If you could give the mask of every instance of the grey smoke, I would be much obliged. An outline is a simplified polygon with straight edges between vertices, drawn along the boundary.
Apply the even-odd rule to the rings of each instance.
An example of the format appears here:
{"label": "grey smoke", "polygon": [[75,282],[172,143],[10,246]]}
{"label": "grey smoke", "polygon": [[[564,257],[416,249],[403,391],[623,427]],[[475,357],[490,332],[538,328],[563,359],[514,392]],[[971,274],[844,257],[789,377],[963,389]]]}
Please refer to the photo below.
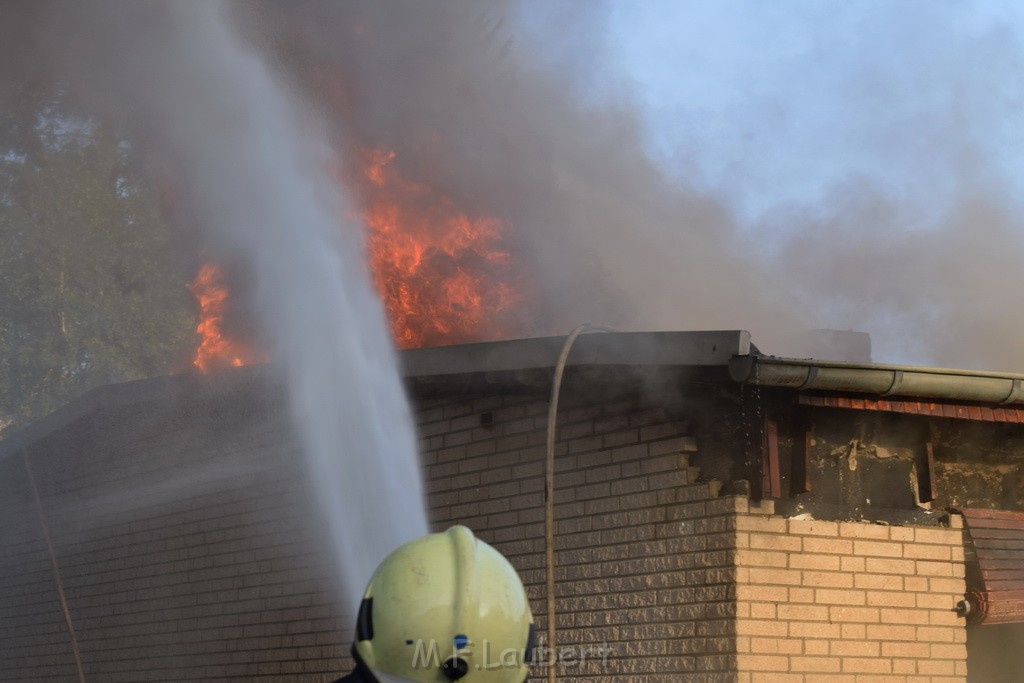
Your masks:
{"label": "grey smoke", "polygon": [[[323,102],[322,82],[307,75],[327,71],[343,85],[351,106],[323,105],[352,141],[395,149],[403,174],[425,179],[465,208],[506,220],[522,267],[539,290],[522,333],[565,332],[581,321],[600,321],[624,329],[747,328],[767,351],[785,355],[804,330],[820,327],[863,329],[875,336],[875,359],[1015,371],[1024,369],[1015,346],[1024,324],[1016,303],[1014,262],[1022,255],[1019,204],[993,171],[999,153],[983,144],[987,128],[1003,127],[1019,140],[1020,89],[1012,86],[1022,65],[1020,44],[1012,27],[981,25],[952,38],[956,17],[913,4],[778,11],[776,20],[804,50],[789,74],[791,85],[749,102],[746,125],[770,136],[771,125],[812,125],[816,135],[861,134],[873,161],[865,172],[837,180],[825,194],[794,203],[790,188],[779,188],[781,202],[771,212],[754,214],[734,208],[729,198],[743,194],[729,185],[744,182],[742,156],[735,158],[737,177],[713,193],[667,174],[651,158],[640,115],[610,67],[606,5],[589,3],[530,4],[532,31],[523,30],[520,2],[334,3],[309,0],[295,5],[266,4],[263,25],[250,31],[253,40],[275,53],[297,83],[305,83],[310,100]],[[912,192],[885,185],[880,168],[912,169]],[[695,131],[686,137],[696,147],[717,144]],[[839,93],[828,106],[814,98]],[[892,29],[864,30],[883,21]],[[740,140],[747,129],[737,129],[728,137]],[[787,150],[775,149],[782,168]]]}
{"label": "grey smoke", "polygon": [[[645,153],[642,132],[634,111],[628,105],[588,107],[579,104],[572,82],[543,58],[534,58],[538,46],[523,42],[516,28],[516,3],[452,3],[394,3],[306,3],[300,11],[271,3],[257,40],[275,49],[296,79],[326,68],[353,97],[354,107],[333,110],[350,138],[370,146],[385,145],[397,152],[396,161],[405,175],[422,178],[471,213],[497,216],[505,222],[522,270],[539,284],[523,334],[565,332],[581,321],[606,322],[624,329],[787,328],[801,319],[773,297],[767,270],[757,268],[757,253],[743,247],[727,206],[669,181]],[[571,35],[595,39],[598,31],[583,5],[563,6]],[[563,66],[581,57],[569,51],[553,61]],[[320,80],[309,83],[309,97],[317,98]]]}

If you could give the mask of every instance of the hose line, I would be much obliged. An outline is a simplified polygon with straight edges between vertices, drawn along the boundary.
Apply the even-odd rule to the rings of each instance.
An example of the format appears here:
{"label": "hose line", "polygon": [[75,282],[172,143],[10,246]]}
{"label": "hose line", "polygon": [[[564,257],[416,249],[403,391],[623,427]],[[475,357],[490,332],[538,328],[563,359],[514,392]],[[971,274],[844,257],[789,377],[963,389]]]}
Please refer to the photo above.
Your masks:
{"label": "hose line", "polygon": [[562,378],[569,354],[578,336],[588,331],[615,332],[613,328],[585,323],[575,328],[566,338],[556,365],[553,378],[547,425],[547,442],[545,484],[546,588],[547,634],[549,656],[548,665],[548,682],[554,683],[557,660],[557,652],[555,648],[556,625],[554,568],[555,564],[554,547],[554,490],[556,421]]}
{"label": "hose line", "polygon": [[85,683],[86,680],[79,650],[75,628],[66,596],[52,539],[33,471],[29,461],[27,449],[23,449],[21,454],[31,492],[35,503],[51,565],[64,619],[69,632],[70,644],[79,683]]}

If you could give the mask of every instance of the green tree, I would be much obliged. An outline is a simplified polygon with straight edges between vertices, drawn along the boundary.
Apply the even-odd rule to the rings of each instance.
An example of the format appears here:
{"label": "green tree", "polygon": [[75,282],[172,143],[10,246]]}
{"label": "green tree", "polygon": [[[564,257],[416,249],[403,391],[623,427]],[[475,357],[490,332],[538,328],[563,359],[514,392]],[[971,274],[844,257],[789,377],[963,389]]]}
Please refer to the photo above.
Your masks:
{"label": "green tree", "polygon": [[131,168],[131,149],[110,133],[83,120],[59,116],[56,106],[37,108],[32,140],[26,140],[23,125],[18,144],[0,148],[0,429],[47,413],[95,385],[169,373],[194,342],[195,307],[185,287],[189,277],[173,244],[170,229],[160,217],[158,196]]}

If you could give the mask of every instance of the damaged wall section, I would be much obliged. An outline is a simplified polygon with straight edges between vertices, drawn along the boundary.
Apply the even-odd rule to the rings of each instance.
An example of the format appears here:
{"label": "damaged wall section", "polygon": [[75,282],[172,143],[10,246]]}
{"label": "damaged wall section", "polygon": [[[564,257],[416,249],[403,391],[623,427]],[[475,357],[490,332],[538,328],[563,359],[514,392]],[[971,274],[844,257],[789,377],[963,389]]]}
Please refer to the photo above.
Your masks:
{"label": "damaged wall section", "polygon": [[819,408],[794,403],[793,396],[774,391],[764,401],[767,418],[778,425],[777,445],[781,488],[776,498],[779,511],[791,515],[808,513],[819,519],[880,521],[899,524],[942,524],[948,510],[968,507],[1024,511],[1024,428],[1020,425],[853,409]]}

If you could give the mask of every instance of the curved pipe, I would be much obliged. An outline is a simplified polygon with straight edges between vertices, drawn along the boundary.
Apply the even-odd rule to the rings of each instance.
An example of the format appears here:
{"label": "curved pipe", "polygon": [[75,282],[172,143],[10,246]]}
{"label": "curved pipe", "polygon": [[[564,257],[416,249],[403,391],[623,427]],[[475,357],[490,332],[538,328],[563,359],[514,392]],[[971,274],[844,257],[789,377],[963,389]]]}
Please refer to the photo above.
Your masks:
{"label": "curved pipe", "polygon": [[734,381],[762,386],[789,388],[801,390],[824,390],[939,399],[950,399],[999,404],[1024,404],[1024,375],[895,365],[863,365],[747,355],[733,357],[729,362],[729,372]]}
{"label": "curved pipe", "polygon": [[556,420],[562,379],[569,354],[576,339],[585,332],[591,331],[614,332],[612,328],[584,323],[573,330],[565,339],[554,372],[547,424],[547,440],[545,484],[546,597],[548,649],[550,659],[548,665],[548,682],[554,683],[557,660],[555,645],[556,625],[554,571],[554,490]]}

